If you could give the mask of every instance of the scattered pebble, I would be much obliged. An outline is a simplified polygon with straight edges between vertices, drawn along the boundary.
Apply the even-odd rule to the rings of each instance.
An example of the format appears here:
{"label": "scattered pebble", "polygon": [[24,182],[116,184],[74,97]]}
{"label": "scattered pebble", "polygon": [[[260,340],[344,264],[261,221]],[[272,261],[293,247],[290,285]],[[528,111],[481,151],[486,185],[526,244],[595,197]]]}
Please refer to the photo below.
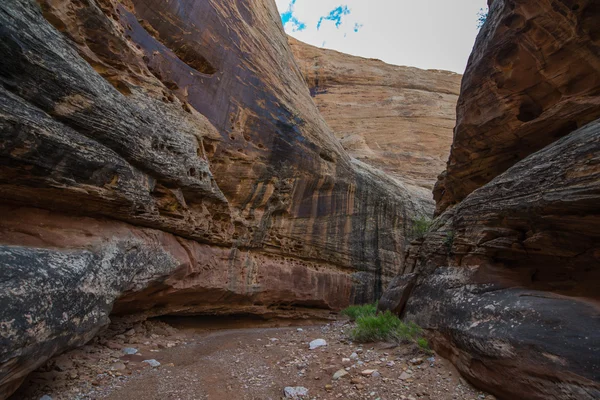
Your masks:
{"label": "scattered pebble", "polygon": [[152,367],[155,368],[160,366],[161,364],[157,360],[153,359],[148,359],[150,360],[144,360],[143,362],[148,364]]}
{"label": "scattered pebble", "polygon": [[399,378],[401,380],[406,380],[412,377],[413,376],[405,372],[402,372]]}
{"label": "scattered pebble", "polygon": [[284,390],[284,394],[285,398],[292,399],[302,399],[307,397],[308,395],[308,389],[304,387],[300,386],[296,387],[285,387]]}
{"label": "scattered pebble", "polygon": [[336,372],[335,372],[333,376],[333,380],[337,380],[341,378],[349,375],[349,374],[346,370],[342,369],[341,369]]}
{"label": "scattered pebble", "polygon": [[[154,359],[145,360],[139,355],[157,353],[155,357],[161,360],[175,360],[172,355],[183,354],[203,345],[192,336],[167,332],[164,324],[151,328],[155,323],[135,327],[135,335],[126,335],[129,330],[119,328],[124,334],[110,336],[51,360],[44,370],[37,373],[40,384],[31,396],[21,398],[45,400],[64,400],[102,398],[113,392],[112,398],[118,398],[130,379],[143,379],[147,382],[160,381],[161,390],[167,390],[177,398],[242,398],[278,398],[310,400],[495,400],[493,396],[475,390],[467,383],[445,362],[435,362],[437,357],[425,354],[412,344],[388,345],[374,342],[358,348],[347,336],[348,323],[335,322],[325,325],[302,328],[283,328],[275,330],[236,334],[225,347],[213,349],[215,355],[208,356],[200,355],[198,361],[187,359],[176,365]],[[223,388],[206,385],[207,379],[222,379],[227,382]],[[150,392],[146,386],[142,386],[140,396],[148,397]],[[308,345],[306,337],[319,337]],[[310,351],[322,346],[328,346],[319,351]],[[228,371],[221,378],[219,371]],[[124,348],[127,344],[137,346]]]}
{"label": "scattered pebble", "polygon": [[138,351],[136,348],[134,348],[128,347],[123,349],[123,353],[127,355],[133,355],[139,352]]}
{"label": "scattered pebble", "polygon": [[375,372],[377,371],[373,369],[369,369],[361,371],[361,375],[366,376],[370,376]]}
{"label": "scattered pebble", "polygon": [[320,347],[327,346],[327,342],[323,339],[316,339],[312,341],[311,341],[309,345],[309,349],[312,350],[313,350]]}

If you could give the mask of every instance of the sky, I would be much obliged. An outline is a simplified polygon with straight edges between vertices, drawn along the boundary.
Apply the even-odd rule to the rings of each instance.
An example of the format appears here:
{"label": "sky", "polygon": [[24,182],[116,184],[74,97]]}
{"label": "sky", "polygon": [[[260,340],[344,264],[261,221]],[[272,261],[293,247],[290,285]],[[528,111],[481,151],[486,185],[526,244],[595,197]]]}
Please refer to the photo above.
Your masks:
{"label": "sky", "polygon": [[440,69],[463,73],[478,31],[477,23],[479,10],[486,8],[487,0],[275,0],[286,31],[289,35],[309,44],[363,57],[380,59],[391,64],[411,66],[426,69]]}

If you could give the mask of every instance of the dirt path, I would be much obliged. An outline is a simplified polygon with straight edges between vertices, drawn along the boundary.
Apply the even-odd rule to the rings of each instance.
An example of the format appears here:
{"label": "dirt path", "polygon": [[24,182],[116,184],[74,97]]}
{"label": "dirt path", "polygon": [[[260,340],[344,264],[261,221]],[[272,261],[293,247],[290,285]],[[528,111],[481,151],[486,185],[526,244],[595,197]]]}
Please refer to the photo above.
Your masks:
{"label": "dirt path", "polygon": [[[308,399],[438,399],[443,400],[466,399],[481,400],[494,398],[472,388],[461,379],[449,363],[434,355],[423,354],[413,345],[372,344],[363,346],[347,341],[345,331],[350,326],[342,321],[318,326],[272,328],[264,327],[210,331],[203,327],[174,324],[180,328],[176,330],[167,324],[152,322],[115,334],[122,327],[107,333],[110,338],[99,338],[96,343],[66,354],[52,361],[43,369],[33,374],[28,382],[11,400],[32,399],[39,400],[44,393],[54,400],[73,399],[148,400],[253,400],[282,399],[284,388],[300,386],[308,389]],[[328,345],[309,351],[309,342],[317,338],[325,339]],[[333,381],[333,375],[340,370],[346,371],[348,375]],[[137,354],[125,355],[123,348],[136,348]],[[143,360],[157,360],[161,365],[153,367]],[[361,373],[366,370],[378,371],[365,376]],[[230,328],[227,324],[218,328]]]}

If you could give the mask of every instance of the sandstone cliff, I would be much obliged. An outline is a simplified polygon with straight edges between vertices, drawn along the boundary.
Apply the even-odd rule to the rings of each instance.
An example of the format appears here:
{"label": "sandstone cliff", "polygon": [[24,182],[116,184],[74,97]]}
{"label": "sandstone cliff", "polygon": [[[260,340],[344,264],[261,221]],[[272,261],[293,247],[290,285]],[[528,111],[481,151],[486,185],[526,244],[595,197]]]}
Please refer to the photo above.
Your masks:
{"label": "sandstone cliff", "polygon": [[109,314],[284,313],[302,315],[343,307],[350,301],[371,301],[379,296],[382,288],[402,267],[408,221],[430,209],[402,184],[370,166],[350,158],[319,113],[291,53],[272,0],[245,1],[53,0],[8,0],[0,3],[0,214],[0,399],[14,390],[29,372],[53,355],[87,341],[108,322]]}
{"label": "sandstone cliff", "polygon": [[385,172],[389,175],[411,185],[428,189],[415,191],[425,193],[424,198],[431,198],[431,190],[439,173],[444,167],[452,140],[452,132],[455,122],[455,111],[460,87],[461,75],[447,71],[427,70],[386,64],[379,60],[361,58],[329,50],[316,48],[289,37],[291,48],[304,75],[318,109],[350,155]]}
{"label": "sandstone cliff", "polygon": [[466,69],[457,108],[457,120],[452,148],[446,171],[441,177],[434,192],[438,213],[459,202],[474,190],[489,182],[517,162],[580,127],[600,117],[600,60],[597,53],[600,42],[600,25],[598,21],[598,3],[594,1],[547,0],[539,1],[490,1],[490,18],[480,33]]}
{"label": "sandstone cliff", "polygon": [[430,330],[434,348],[451,359],[471,382],[504,398],[550,399],[600,399],[600,167],[600,66],[598,26],[600,8],[596,2],[497,0],[491,2],[490,15],[478,38],[465,75],[458,105],[457,126],[447,171],[435,189],[439,215],[429,233],[412,245],[407,253],[403,274],[385,296],[386,305]]}

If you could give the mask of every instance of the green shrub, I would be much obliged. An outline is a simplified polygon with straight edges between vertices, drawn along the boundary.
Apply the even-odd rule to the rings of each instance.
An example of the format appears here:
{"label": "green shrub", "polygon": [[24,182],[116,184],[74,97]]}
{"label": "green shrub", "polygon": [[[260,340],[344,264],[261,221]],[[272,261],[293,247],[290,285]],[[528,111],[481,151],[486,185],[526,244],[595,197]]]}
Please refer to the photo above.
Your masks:
{"label": "green shrub", "polygon": [[350,335],[352,339],[358,342],[393,341],[400,342],[413,342],[419,339],[422,333],[422,329],[414,323],[404,323],[395,315],[388,311],[384,313],[380,313],[376,315],[367,315],[361,316],[356,319],[356,327],[350,331]]}
{"label": "green shrub", "polygon": [[412,228],[411,237],[414,239],[419,239],[424,237],[427,233],[431,227],[433,222],[429,217],[425,216],[420,216],[412,221]]}
{"label": "green shrub", "polygon": [[357,320],[360,316],[375,316],[377,312],[377,302],[373,304],[355,305],[351,306],[341,311],[341,314],[349,317],[353,321]]}
{"label": "green shrub", "polygon": [[429,345],[427,339],[423,337],[419,337],[416,342],[419,347],[423,350],[426,351],[430,351]]}

